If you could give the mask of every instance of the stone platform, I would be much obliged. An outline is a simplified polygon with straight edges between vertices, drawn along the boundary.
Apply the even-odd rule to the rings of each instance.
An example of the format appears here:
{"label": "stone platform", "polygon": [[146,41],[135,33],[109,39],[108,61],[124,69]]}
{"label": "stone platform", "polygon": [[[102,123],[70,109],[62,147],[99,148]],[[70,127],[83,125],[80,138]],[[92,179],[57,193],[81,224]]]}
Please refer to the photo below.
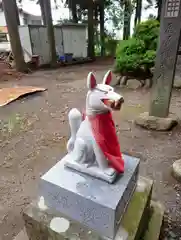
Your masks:
{"label": "stone platform", "polygon": [[78,222],[92,231],[92,230],[102,237],[106,237],[110,239],[114,239],[116,233],[123,215],[136,187],[139,165],[139,159],[125,155],[123,155],[125,162],[125,172],[123,176],[120,176],[114,184],[109,184],[103,181],[72,170],[64,166],[67,156],[59,162],[43,176],[42,176],[40,184],[40,196],[44,198],[46,206],[74,221]]}
{"label": "stone platform", "polygon": [[[117,232],[115,237],[113,238],[102,237],[100,234],[73,220],[68,218],[63,214],[55,210],[51,209],[47,207],[38,200],[36,200],[29,205],[25,210],[23,214],[28,239],[33,240],[81,240],[133,240],[144,239],[145,231],[147,228],[149,220],[150,205],[152,192],[153,181],[145,178],[139,177],[136,189],[132,197],[121,221]],[[158,238],[152,235],[153,238],[146,238],[146,240],[158,240]],[[21,238],[17,236],[16,240],[24,240],[27,238]],[[21,236],[26,236],[26,233],[22,231]],[[154,223],[156,220],[154,217]],[[149,236],[147,231],[147,236]],[[159,234],[159,230],[158,233],[156,236]],[[157,223],[158,226],[158,220]]]}

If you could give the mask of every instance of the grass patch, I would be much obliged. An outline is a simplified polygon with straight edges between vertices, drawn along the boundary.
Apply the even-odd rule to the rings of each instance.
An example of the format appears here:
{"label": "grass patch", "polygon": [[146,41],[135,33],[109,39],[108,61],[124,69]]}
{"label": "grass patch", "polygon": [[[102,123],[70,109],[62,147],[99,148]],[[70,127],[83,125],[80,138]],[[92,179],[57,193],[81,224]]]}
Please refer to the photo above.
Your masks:
{"label": "grass patch", "polygon": [[7,137],[11,137],[21,131],[27,130],[28,126],[31,124],[28,120],[28,119],[24,117],[19,114],[13,114],[5,121],[0,121],[0,133],[1,139],[3,139]]}

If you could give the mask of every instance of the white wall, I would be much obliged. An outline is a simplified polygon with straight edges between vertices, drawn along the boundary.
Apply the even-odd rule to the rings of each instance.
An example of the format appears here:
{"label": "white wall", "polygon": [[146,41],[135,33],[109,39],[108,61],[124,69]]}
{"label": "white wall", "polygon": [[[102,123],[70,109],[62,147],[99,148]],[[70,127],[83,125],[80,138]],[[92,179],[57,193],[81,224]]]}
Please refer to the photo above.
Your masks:
{"label": "white wall", "polygon": [[6,22],[5,17],[3,12],[0,12],[0,26],[6,26]]}
{"label": "white wall", "polygon": [[20,17],[24,18],[25,16],[27,20],[27,24],[34,25],[42,25],[42,20],[41,16],[36,16],[28,14],[29,15],[25,14],[23,17],[23,14],[20,14]]}
{"label": "white wall", "polygon": [[[19,14],[20,24],[20,25],[24,25],[24,19],[22,14]],[[0,23],[1,25],[1,21]]]}
{"label": "white wall", "polygon": [[87,41],[86,37],[87,29],[86,27],[72,26],[74,25],[70,26],[63,25],[62,27],[63,31],[63,37],[64,49],[64,53],[73,53],[73,57],[87,57]]}
{"label": "white wall", "polygon": [[[27,24],[38,25],[42,24],[42,21],[41,16],[39,16],[27,15]],[[3,11],[1,11],[0,14],[0,26],[4,26],[8,25],[6,23],[5,16]],[[20,13],[19,15],[20,21],[20,25],[25,25],[24,20],[24,15]]]}

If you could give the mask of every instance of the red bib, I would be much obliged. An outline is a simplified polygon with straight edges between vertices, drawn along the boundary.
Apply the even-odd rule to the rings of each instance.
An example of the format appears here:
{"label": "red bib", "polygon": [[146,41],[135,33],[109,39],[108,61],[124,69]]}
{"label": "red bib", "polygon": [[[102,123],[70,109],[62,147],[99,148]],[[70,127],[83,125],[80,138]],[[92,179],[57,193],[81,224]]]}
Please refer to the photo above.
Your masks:
{"label": "red bib", "polygon": [[109,162],[111,167],[113,167],[117,172],[122,173],[124,172],[124,161],[122,157],[122,152],[121,154],[119,142],[116,134],[116,130],[112,116],[111,112],[110,112],[102,114],[98,114],[94,116],[88,116],[89,121],[91,125],[92,131],[96,142],[102,151]]}

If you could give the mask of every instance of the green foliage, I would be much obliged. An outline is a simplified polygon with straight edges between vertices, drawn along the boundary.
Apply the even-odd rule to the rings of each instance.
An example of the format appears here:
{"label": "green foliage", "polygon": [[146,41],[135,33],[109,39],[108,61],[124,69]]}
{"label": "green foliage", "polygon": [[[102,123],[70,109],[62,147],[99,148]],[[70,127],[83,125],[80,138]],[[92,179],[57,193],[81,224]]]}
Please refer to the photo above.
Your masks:
{"label": "green foliage", "polygon": [[159,28],[159,23],[157,20],[151,19],[137,25],[134,32],[133,37],[128,40],[120,41],[120,42],[117,47],[116,54],[115,72],[119,73],[122,75],[141,77],[145,78],[147,74],[149,78],[150,72],[150,68],[154,66],[154,63],[156,55],[157,44],[158,40]]}
{"label": "green foliage", "polygon": [[121,72],[119,73],[125,74],[129,72],[132,72],[139,68],[142,62],[145,51],[145,46],[144,42],[138,39],[134,38],[130,38],[129,40],[125,40],[121,41],[120,42],[117,48],[116,55],[116,72]]}
{"label": "green foliage", "polygon": [[123,24],[124,13],[124,9],[120,6],[120,4],[119,0],[114,0],[110,1],[109,5],[106,6],[105,11],[105,22],[109,23],[107,24],[111,23],[113,27],[112,30],[113,34],[114,33],[122,28]]}
{"label": "green foliage", "polygon": [[146,66],[148,68],[150,68],[154,66],[154,63],[156,55],[156,50],[147,50],[145,54],[143,56],[142,60],[142,64]]}
{"label": "green foliage", "polygon": [[149,50],[153,49],[156,50],[157,46],[159,32],[159,28],[160,24],[159,21],[158,21],[154,19],[150,19],[137,25],[134,31],[133,37],[138,38],[136,39],[140,39],[145,42],[145,47]]}

